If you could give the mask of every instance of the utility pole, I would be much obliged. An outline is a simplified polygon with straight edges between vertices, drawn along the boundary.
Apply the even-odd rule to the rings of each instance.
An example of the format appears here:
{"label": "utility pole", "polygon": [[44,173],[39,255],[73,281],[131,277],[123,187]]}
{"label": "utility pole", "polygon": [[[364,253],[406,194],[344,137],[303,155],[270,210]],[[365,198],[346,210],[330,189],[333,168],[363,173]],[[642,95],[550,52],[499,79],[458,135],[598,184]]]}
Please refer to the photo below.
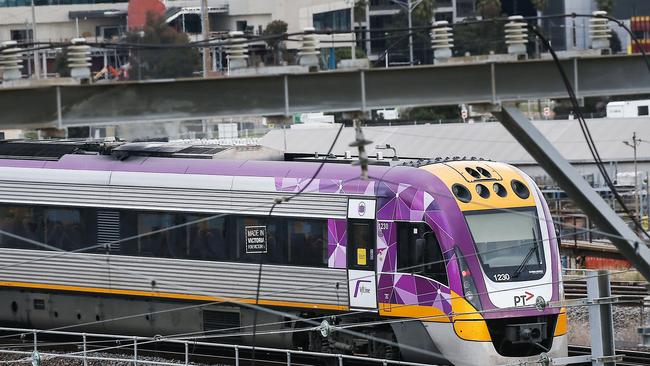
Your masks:
{"label": "utility pole", "polygon": [[408,12],[407,10],[408,20],[409,44],[409,62],[410,66],[413,66],[414,62],[413,42],[412,27],[412,7],[411,9],[412,4],[411,0],[407,0]]}
{"label": "utility pole", "polygon": [[203,51],[203,76],[204,78],[208,76],[208,71],[210,68],[210,50],[208,46],[209,36],[209,28],[210,30],[208,11],[208,4],[207,0],[201,0],[201,11],[202,31]]}
{"label": "utility pole", "polygon": [[407,13],[408,22],[409,40],[409,62],[410,66],[414,66],[414,58],[412,26],[412,14],[413,10],[423,2],[423,0],[408,0],[405,4],[403,0],[391,0],[405,9]]}
{"label": "utility pole", "polygon": [[636,215],[640,223],[641,220],[640,200],[638,180],[637,157],[637,148],[641,143],[646,141],[636,138],[636,132],[633,132],[632,141],[623,141],[624,144],[629,146],[633,148],[634,176],[635,181],[634,182],[635,194],[634,192],[635,202]]}
{"label": "utility pole", "polygon": [[[31,28],[32,32],[32,43],[35,43],[37,38],[36,33],[36,24],[35,7],[34,0],[31,0],[31,6],[32,24]],[[33,75],[35,79],[40,79],[40,63],[39,54],[37,50],[33,50],[34,66],[34,73]],[[36,48],[36,45],[32,45],[32,47]]]}

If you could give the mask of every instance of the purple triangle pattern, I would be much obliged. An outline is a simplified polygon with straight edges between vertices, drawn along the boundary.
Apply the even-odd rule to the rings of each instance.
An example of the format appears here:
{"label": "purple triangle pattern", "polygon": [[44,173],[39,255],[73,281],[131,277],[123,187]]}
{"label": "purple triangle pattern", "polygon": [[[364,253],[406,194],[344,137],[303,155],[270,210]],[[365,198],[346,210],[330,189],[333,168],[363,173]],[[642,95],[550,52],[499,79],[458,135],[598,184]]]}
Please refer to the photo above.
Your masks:
{"label": "purple triangle pattern", "polygon": [[328,219],[328,267],[333,268],[346,268],[347,262],[346,250],[347,244],[347,221],[343,219]]}
{"label": "purple triangle pattern", "polygon": [[396,225],[394,222],[378,222],[377,237],[377,266],[380,270],[378,285],[378,298],[380,302],[389,302],[394,295],[393,277],[396,267],[397,244]]}
{"label": "purple triangle pattern", "polygon": [[[414,274],[396,273],[397,261],[396,226],[392,221],[387,224],[382,224],[383,229],[378,231],[378,251],[385,251],[386,253],[383,258],[379,257],[379,264],[382,271],[379,276],[379,300],[384,303],[427,306],[435,307],[446,314],[451,314],[450,288],[428,278]],[[432,225],[433,212],[439,208],[437,203],[433,196],[425,191],[406,184],[396,184],[384,182],[380,182],[377,190],[379,196],[384,197],[378,204],[377,220],[386,220],[425,221]]]}
{"label": "purple triangle pattern", "polygon": [[378,219],[389,220],[401,220],[422,221],[426,212],[437,208],[437,203],[432,195],[425,191],[406,184],[397,184],[381,182],[378,191],[381,196],[385,197],[380,204],[377,214]]}
{"label": "purple triangle pattern", "polygon": [[344,181],[337,179],[315,179],[310,183],[311,178],[297,178],[275,177],[275,187],[276,191],[285,192],[297,192],[302,189],[307,185],[309,185],[305,190],[309,192],[348,194],[374,195],[375,187],[375,182],[357,179],[350,181]]}
{"label": "purple triangle pattern", "polygon": [[[396,225],[393,220],[425,221],[431,224],[435,221],[433,211],[438,210],[438,204],[431,194],[408,184],[379,182],[377,187],[374,181],[355,180],[346,182],[335,179],[314,179],[311,183],[309,178],[292,178],[276,177],[275,182],[275,190],[283,192],[297,192],[304,188],[309,191],[344,194],[376,194],[383,198],[378,201],[377,220],[388,220],[377,227],[377,236],[378,266],[381,270],[378,282],[378,294],[380,302],[396,304],[431,306],[439,309],[447,314],[451,313],[450,289],[433,280],[418,275],[396,273],[397,261]],[[328,219],[328,267],[333,268],[346,268],[347,228],[346,220]],[[455,265],[455,261],[449,261],[450,265]]]}

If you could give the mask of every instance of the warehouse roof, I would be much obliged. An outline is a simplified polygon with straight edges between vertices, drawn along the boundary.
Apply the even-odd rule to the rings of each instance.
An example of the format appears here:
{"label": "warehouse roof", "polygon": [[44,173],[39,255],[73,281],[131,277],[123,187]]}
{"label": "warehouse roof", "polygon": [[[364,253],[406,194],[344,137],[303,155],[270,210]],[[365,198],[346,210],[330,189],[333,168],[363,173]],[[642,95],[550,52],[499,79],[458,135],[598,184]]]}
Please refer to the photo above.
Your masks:
{"label": "warehouse roof", "polygon": [[[388,144],[395,147],[399,156],[408,158],[459,157],[477,157],[516,164],[537,164],[534,160],[501,124],[497,122],[467,124],[434,124],[399,126],[364,127],[365,138],[374,142],[366,148],[370,157],[376,154],[375,145]],[[638,160],[643,161],[650,161],[650,118],[632,118],[610,119],[605,118],[588,120],[588,125],[599,152],[604,161],[633,161],[633,149],[624,144],[622,140],[631,140],[635,131],[638,139],[646,140],[638,146]],[[337,132],[337,128],[313,129],[299,129],[273,130],[261,139],[261,145],[284,151],[286,131],[286,153],[326,153]],[[588,163],[593,161],[577,120],[533,121],[536,126],[568,160],[574,163]],[[355,133],[353,128],[344,128],[333,152],[338,155],[350,150],[356,156],[356,149],[348,146],[354,139]],[[390,157],[392,153],[384,150],[385,157]]]}

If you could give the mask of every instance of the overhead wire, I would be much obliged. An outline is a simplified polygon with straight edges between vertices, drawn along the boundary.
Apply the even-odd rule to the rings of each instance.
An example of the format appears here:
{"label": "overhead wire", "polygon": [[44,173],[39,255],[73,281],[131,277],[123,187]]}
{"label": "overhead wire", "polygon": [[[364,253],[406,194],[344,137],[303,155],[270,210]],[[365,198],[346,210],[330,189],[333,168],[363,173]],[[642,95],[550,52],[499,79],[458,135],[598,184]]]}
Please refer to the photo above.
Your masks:
{"label": "overhead wire", "polygon": [[[472,255],[476,255],[474,254],[472,253]],[[477,253],[480,254],[482,253]],[[441,262],[440,260],[439,262]]]}
{"label": "overhead wire", "polygon": [[[499,310],[503,311],[503,309],[496,309]],[[225,336],[225,335],[224,334],[224,336]],[[166,338],[167,338],[167,337],[166,336]],[[209,337],[208,336],[208,338],[209,338]]]}
{"label": "overhead wire", "polygon": [[[287,197],[280,197],[275,199],[270,209],[266,218],[267,222],[272,216],[275,207],[279,204],[288,202],[302,194],[313,182],[326,164],[327,160],[325,158],[319,165],[314,173],[304,186],[295,193]],[[255,303],[259,305],[259,299],[260,293],[263,263],[264,256],[260,256],[257,280]],[[254,312],[253,329],[252,340],[253,338],[253,351],[252,349],[253,366],[255,366],[255,342],[256,334],[258,313],[256,309]],[[326,156],[329,156],[333,150],[339,138],[344,127],[344,124],[341,124],[329,148]]]}
{"label": "overhead wire", "polygon": [[[307,186],[308,186],[308,185],[307,184]],[[306,187],[306,186],[305,185],[305,187]]]}
{"label": "overhead wire", "polygon": [[551,54],[570,98],[571,103],[574,109],[591,154],[597,166],[607,185],[617,201],[637,228],[637,231],[642,233],[650,240],[650,235],[643,227],[636,217],[627,206],[616,188],[609,175],[596,146],[588,126],[582,114],[575,92],[557,55],[550,43],[542,33],[534,26],[528,25],[528,28],[532,30]]}

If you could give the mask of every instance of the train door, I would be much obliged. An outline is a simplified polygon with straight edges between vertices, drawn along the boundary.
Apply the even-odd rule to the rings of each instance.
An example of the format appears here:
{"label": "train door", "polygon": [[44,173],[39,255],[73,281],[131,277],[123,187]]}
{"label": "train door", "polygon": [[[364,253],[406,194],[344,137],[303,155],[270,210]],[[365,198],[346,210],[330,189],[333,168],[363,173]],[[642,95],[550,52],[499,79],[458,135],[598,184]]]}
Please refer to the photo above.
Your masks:
{"label": "train door", "polygon": [[376,262],[376,232],[374,216],[375,201],[367,200],[351,200],[349,204],[347,238],[347,255],[349,302],[350,308],[355,309],[373,311],[377,311]]}

